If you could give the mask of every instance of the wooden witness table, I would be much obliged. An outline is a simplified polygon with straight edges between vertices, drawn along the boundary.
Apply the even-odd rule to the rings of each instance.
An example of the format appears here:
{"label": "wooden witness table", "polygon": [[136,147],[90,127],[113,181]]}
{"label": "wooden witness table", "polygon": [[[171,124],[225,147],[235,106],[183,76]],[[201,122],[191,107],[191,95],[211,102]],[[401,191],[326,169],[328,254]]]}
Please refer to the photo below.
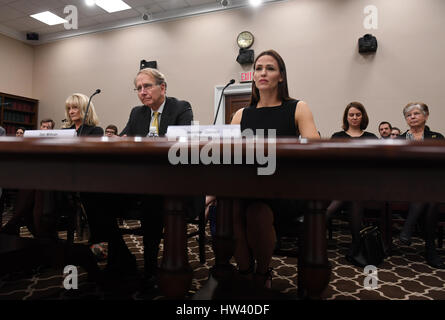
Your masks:
{"label": "wooden witness table", "polygon": [[[336,140],[301,142],[297,139],[278,139],[276,145],[276,172],[272,175],[259,175],[255,164],[187,164],[172,165],[168,160],[169,149],[176,143],[163,138],[149,138],[139,139],[131,138],[103,139],[99,138],[57,139],[44,139],[1,137],[0,142],[0,187],[7,188],[103,192],[161,194],[166,196],[166,234],[160,279],[161,288],[166,297],[182,297],[190,290],[192,274],[187,257],[186,225],[184,221],[182,197],[193,195],[214,195],[218,196],[217,232],[214,275],[220,277],[231,270],[229,261],[233,253],[232,215],[234,198],[290,198],[316,200],[425,201],[443,201],[445,174],[445,141],[431,141],[419,143],[400,140],[374,140],[366,141]],[[327,256],[325,216],[317,201],[313,201],[312,212],[305,212],[304,227],[304,246],[299,264],[299,291],[312,298],[319,298],[329,282],[330,270]],[[199,149],[210,146],[204,142],[200,142]],[[233,149],[239,142],[225,144]],[[195,145],[186,150],[198,150]],[[223,144],[215,143],[222,151]],[[242,142],[242,151],[247,145]]]}

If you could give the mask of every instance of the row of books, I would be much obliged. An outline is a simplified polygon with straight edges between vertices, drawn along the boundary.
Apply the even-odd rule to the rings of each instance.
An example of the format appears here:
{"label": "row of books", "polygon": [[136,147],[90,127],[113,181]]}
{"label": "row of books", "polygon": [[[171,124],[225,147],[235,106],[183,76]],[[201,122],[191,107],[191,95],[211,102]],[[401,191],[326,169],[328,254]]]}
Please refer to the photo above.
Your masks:
{"label": "row of books", "polygon": [[31,123],[32,121],[33,115],[31,114],[15,113],[17,112],[4,111],[3,120],[4,121],[22,122],[27,123]]}
{"label": "row of books", "polygon": [[35,110],[34,105],[30,103],[18,101],[14,101],[6,99],[5,98],[4,105],[5,107],[10,108],[15,110],[20,111],[34,112]]}

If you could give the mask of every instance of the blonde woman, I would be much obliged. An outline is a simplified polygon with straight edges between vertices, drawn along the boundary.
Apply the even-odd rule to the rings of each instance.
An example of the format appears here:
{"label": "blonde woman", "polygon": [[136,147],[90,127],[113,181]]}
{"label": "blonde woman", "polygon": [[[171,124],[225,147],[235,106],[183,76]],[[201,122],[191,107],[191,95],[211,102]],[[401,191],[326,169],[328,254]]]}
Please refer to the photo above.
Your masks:
{"label": "blonde woman", "polygon": [[[68,96],[65,102],[65,113],[66,121],[62,128],[69,129],[75,129],[77,133],[77,136],[104,136],[104,129],[98,126],[99,121],[95,109],[94,104],[91,102],[89,106],[88,113],[85,120],[85,124],[83,126],[86,111],[88,104],[89,98],[85,95],[81,93],[75,93],[69,96]],[[87,193],[83,192],[80,195],[88,217],[90,230],[90,243],[94,249],[94,252],[98,258],[104,257],[106,256],[104,247],[102,243],[108,241],[108,235],[103,232],[100,223],[100,216],[99,212],[103,209],[102,203],[104,195],[97,193]]]}
{"label": "blonde woman", "polygon": [[63,128],[71,129],[75,129],[77,131],[77,135],[88,136],[104,136],[104,131],[101,127],[97,126],[99,122],[95,109],[94,104],[91,102],[89,107],[88,114],[86,118],[84,127],[82,128],[86,110],[88,103],[89,98],[85,95],[80,93],[74,93],[67,98],[65,104],[65,116],[67,120],[63,126]]}

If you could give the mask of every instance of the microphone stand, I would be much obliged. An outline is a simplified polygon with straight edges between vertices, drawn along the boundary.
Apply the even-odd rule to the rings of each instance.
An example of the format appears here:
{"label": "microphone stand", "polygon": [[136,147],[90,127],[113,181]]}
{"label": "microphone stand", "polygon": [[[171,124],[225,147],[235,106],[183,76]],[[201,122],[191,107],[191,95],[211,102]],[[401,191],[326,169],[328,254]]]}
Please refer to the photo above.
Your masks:
{"label": "microphone stand", "polygon": [[219,111],[222,99],[222,98],[224,94],[225,89],[232,84],[236,82],[235,81],[233,78],[223,89],[220,97],[218,105],[217,110],[213,124],[214,126],[215,124],[216,123]]}
{"label": "microphone stand", "polygon": [[78,136],[81,136],[83,131],[86,119],[88,115],[89,107],[92,99],[95,95],[100,93],[101,91],[102,90],[98,89],[90,96],[87,106],[83,119],[83,121],[80,132],[79,132]]}

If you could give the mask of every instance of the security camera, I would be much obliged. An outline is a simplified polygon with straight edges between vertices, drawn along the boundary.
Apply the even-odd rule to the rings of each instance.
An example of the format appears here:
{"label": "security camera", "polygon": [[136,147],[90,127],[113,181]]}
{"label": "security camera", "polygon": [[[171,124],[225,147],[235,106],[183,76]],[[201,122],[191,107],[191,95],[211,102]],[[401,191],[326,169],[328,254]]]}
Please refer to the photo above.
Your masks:
{"label": "security camera", "polygon": [[153,15],[149,12],[147,12],[142,15],[142,19],[145,21],[151,20],[152,16]]}
{"label": "security camera", "polygon": [[229,0],[221,0],[220,2],[223,7],[227,7],[230,3]]}

